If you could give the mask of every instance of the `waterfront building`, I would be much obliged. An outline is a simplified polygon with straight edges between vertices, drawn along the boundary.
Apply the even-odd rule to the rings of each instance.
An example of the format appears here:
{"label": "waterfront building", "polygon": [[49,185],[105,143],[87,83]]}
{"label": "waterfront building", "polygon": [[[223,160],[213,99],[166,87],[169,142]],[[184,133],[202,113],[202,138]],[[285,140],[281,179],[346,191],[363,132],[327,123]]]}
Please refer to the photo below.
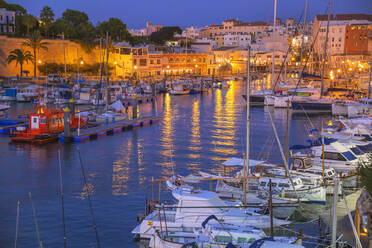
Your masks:
{"label": "waterfront building", "polygon": [[[266,52],[262,53],[258,52],[260,53],[256,53],[253,58],[253,62],[255,66],[267,66],[272,65],[272,57],[273,53],[271,52]],[[286,55],[286,52],[285,52],[277,50],[274,52],[275,60],[275,66],[280,66],[284,63]]]}
{"label": "waterfront building", "polygon": [[228,33],[223,36],[223,46],[236,46],[243,47],[247,48],[251,43],[251,36],[253,36],[249,33],[231,32],[232,33]]}
{"label": "waterfront building", "polygon": [[[191,50],[187,50],[187,52],[180,52],[176,53],[173,49],[161,48],[149,45],[132,47],[128,43],[122,42],[114,44],[115,50],[114,58],[115,58],[116,73],[118,77],[140,79],[158,79],[162,78],[166,75],[180,76],[183,75],[190,75],[211,76],[217,74],[214,55],[206,52],[202,53],[196,53]],[[192,43],[191,46],[203,46],[204,44]]]}
{"label": "waterfront building", "polygon": [[[327,53],[330,56],[345,54],[344,55],[362,52],[368,49],[368,32],[372,32],[368,28],[372,23],[372,15],[360,14],[340,14],[335,16],[331,15],[330,19],[328,36]],[[314,50],[317,55],[321,57],[324,53],[324,47],[328,16],[326,15],[316,15],[313,27],[313,39],[318,35],[314,45]]]}
{"label": "waterfront building", "polygon": [[14,33],[15,31],[15,12],[13,11],[7,10],[4,8],[0,8],[0,33]]}

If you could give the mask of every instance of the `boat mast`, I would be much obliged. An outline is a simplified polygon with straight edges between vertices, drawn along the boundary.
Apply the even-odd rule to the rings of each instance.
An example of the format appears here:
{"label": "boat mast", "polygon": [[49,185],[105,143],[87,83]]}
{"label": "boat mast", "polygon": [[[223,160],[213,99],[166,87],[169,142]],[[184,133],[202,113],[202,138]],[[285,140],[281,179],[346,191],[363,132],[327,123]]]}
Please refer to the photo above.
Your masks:
{"label": "boat mast", "polygon": [[110,94],[109,87],[110,89],[109,82],[109,78],[108,67],[109,51],[108,36],[108,32],[106,32],[106,112],[108,108],[108,106],[110,103]]}
{"label": "boat mast", "polygon": [[323,58],[322,68],[321,81],[321,88],[320,99],[321,99],[324,93],[324,83],[325,65],[326,59],[327,53],[326,55],[327,49],[328,37],[329,29],[329,25],[330,21],[331,13],[332,0],[329,0],[328,14],[327,23],[325,39],[324,49]]}
{"label": "boat mast", "polygon": [[[250,46],[248,46],[248,51],[247,49],[248,54],[247,59],[247,89],[246,93],[247,97],[246,106],[247,106],[247,110],[246,117],[247,115],[246,124],[246,157],[245,155],[246,160],[245,164],[246,168],[244,177],[248,177],[249,173],[249,169],[250,145]],[[246,205],[246,192],[244,192],[244,205]],[[246,184],[247,182],[245,178],[244,183],[244,189],[246,189]]]}
{"label": "boat mast", "polygon": [[80,61],[79,56],[79,49],[77,46],[77,80],[78,86],[80,83],[80,81],[79,68]]}
{"label": "boat mast", "polygon": [[367,99],[370,99],[371,87],[371,80],[372,66],[372,61],[371,59],[370,64],[369,77],[368,84],[368,88]]}
{"label": "boat mast", "polygon": [[307,29],[306,28],[307,22],[308,6],[308,0],[306,0],[305,7],[304,23],[302,36],[301,37],[300,57],[300,69],[302,66],[302,59],[303,61],[302,54],[304,38],[304,35]]}
{"label": "boat mast", "polygon": [[[275,50],[273,46],[272,57],[272,73],[271,78],[272,84],[271,82],[271,87],[273,87],[274,83],[274,78],[275,62]],[[274,13],[273,30],[273,37],[274,39],[274,35],[276,27],[276,18],[277,4],[277,0],[275,0],[274,3]]]}
{"label": "boat mast", "polygon": [[65,41],[64,33],[62,33],[63,44],[64,58],[64,74],[65,84],[67,81],[67,76],[66,61],[65,46],[64,40]]}
{"label": "boat mast", "polygon": [[325,163],[324,158],[325,160],[324,150],[325,146],[324,148],[325,143],[324,145],[325,139],[324,141],[323,125],[323,121],[322,123],[322,127],[321,131],[322,139],[322,173],[323,181],[325,181]]}

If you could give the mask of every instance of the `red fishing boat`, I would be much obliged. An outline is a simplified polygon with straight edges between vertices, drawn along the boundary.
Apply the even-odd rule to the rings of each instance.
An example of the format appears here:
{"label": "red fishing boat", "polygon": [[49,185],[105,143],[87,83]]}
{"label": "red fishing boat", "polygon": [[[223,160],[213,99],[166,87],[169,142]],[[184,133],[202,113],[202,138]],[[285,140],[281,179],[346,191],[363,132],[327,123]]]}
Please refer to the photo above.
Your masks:
{"label": "red fishing boat", "polygon": [[[16,132],[12,138],[11,136],[11,142],[21,142],[37,144],[43,144],[59,140],[58,139],[58,135],[64,131],[64,111],[60,109],[51,109],[38,105],[36,113],[29,113],[29,124],[28,128],[22,127],[18,127]],[[78,126],[83,127],[85,126],[85,121],[80,120],[76,117],[72,116],[70,122],[70,126],[72,130],[77,128]]]}

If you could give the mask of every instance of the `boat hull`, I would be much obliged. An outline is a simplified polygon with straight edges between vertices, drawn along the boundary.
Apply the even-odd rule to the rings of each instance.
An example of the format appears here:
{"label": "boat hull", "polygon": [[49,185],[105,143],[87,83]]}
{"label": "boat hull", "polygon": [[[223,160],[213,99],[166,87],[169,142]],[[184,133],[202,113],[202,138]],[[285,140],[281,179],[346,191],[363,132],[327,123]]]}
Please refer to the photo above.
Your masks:
{"label": "boat hull", "polygon": [[313,101],[305,102],[307,101],[292,101],[292,108],[294,112],[304,112],[302,111],[309,112],[314,112],[318,113],[320,112],[327,113],[331,113],[332,111],[332,103],[325,103]]}
{"label": "boat hull", "polygon": [[15,136],[11,138],[11,142],[14,143],[22,143],[39,144],[45,144],[53,142],[58,141],[58,135],[36,135],[34,136]]}

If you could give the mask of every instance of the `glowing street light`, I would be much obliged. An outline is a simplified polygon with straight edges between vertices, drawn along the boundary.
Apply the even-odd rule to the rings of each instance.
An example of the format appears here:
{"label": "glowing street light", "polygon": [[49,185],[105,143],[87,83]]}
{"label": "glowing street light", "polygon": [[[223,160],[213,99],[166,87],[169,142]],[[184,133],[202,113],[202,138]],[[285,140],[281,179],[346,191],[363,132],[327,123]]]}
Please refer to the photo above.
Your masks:
{"label": "glowing street light", "polygon": [[39,64],[43,63],[42,62],[39,58],[38,63]]}
{"label": "glowing street light", "polygon": [[84,63],[84,61],[82,59],[80,63],[82,66]]}

